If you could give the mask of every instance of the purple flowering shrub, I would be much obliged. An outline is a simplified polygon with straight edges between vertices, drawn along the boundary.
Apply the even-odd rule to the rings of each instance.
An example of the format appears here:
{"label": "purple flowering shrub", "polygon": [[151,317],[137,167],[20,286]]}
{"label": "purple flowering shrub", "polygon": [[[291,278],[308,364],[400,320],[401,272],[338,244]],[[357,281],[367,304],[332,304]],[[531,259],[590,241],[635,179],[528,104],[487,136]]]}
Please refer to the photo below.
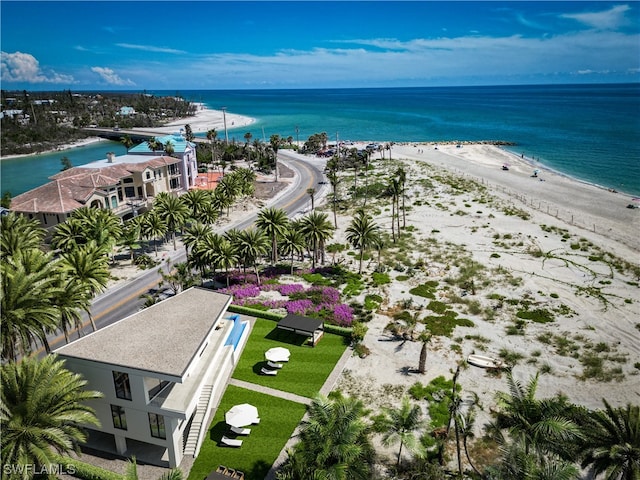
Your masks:
{"label": "purple flowering shrub", "polygon": [[[320,318],[328,322],[343,326],[350,326],[353,320],[353,311],[348,305],[340,303],[340,292],[336,288],[324,286],[313,286],[307,289],[301,284],[271,284],[259,286],[252,284],[243,283],[219,290],[223,293],[233,295],[235,305],[246,306],[253,306],[260,305],[261,308],[278,309],[284,308],[288,313]],[[276,291],[289,299],[271,299],[267,300],[257,299],[262,291]]]}

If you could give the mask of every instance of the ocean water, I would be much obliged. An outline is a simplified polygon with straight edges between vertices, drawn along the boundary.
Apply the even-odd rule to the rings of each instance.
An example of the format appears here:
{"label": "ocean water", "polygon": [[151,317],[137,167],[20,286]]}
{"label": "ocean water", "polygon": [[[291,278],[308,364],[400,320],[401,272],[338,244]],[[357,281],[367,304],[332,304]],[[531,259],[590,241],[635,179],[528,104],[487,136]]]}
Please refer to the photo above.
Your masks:
{"label": "ocean water", "polygon": [[[212,109],[226,107],[227,111],[256,118],[257,122],[247,127],[234,128],[228,124],[229,137],[244,143],[244,134],[250,132],[253,138],[268,141],[272,134],[303,140],[315,133],[326,132],[331,140],[391,141],[503,140],[515,143],[513,151],[536,159],[539,164],[580,180],[640,197],[640,84],[608,84],[604,85],[563,85],[344,89],[185,91],[180,92],[187,100],[202,102]],[[4,160],[1,165],[3,191],[13,180],[5,178]],[[175,95],[176,91],[154,91],[155,95]],[[59,170],[59,154],[55,160]]]}

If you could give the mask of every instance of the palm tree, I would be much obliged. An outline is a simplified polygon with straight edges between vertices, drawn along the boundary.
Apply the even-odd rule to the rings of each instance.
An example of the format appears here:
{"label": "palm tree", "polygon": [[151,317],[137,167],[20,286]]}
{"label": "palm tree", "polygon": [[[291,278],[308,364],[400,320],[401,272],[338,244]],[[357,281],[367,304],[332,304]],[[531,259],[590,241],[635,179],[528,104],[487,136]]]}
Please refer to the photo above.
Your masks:
{"label": "palm tree", "polygon": [[[54,451],[59,453],[78,452],[80,443],[86,441],[86,434],[79,425],[100,425],[92,409],[84,402],[102,397],[101,392],[85,390],[86,382],[81,375],[70,372],[64,368],[64,362],[58,360],[56,355],[49,355],[42,359],[25,358],[19,363],[10,362],[2,365],[1,370],[2,386],[0,412],[0,422],[3,434],[2,449],[2,465],[32,465],[42,468],[56,462]],[[32,470],[24,469],[24,473],[17,478],[28,479]]]}
{"label": "palm tree", "polygon": [[294,256],[297,254],[301,256],[304,254],[305,246],[305,240],[304,236],[300,230],[296,228],[291,228],[291,225],[285,232],[282,237],[282,241],[280,247],[283,254],[291,256],[291,273],[293,276],[294,266],[293,268],[294,260]]}
{"label": "palm tree", "polygon": [[563,460],[552,454],[544,455],[537,454],[526,451],[526,447],[521,442],[517,441],[516,442],[500,448],[502,456],[499,464],[488,468],[485,474],[485,478],[489,478],[493,480],[511,480],[515,479],[540,480],[574,480],[578,478],[578,470],[574,463]]}
{"label": "palm tree", "polygon": [[80,245],[84,243],[85,237],[85,229],[81,222],[77,219],[69,218],[65,222],[57,224],[54,228],[51,241],[51,244],[53,248],[63,251],[70,251],[76,248]]}
{"label": "palm tree", "polygon": [[[89,299],[93,299],[97,293],[101,292],[107,285],[110,275],[109,269],[105,258],[99,248],[93,242],[85,246],[65,253],[62,257],[61,262],[61,266],[65,272],[69,275],[71,281],[77,284],[80,289],[84,290]],[[93,331],[97,330],[89,305],[86,305],[85,310],[89,317]]]}
{"label": "palm tree", "polygon": [[509,393],[501,392],[497,394],[499,408],[495,422],[489,425],[488,429],[496,434],[496,439],[500,440],[500,430],[506,430],[514,440],[520,441],[527,455],[531,450],[542,453],[555,452],[566,456],[566,450],[579,439],[581,435],[578,427],[572,419],[572,406],[567,402],[566,398],[561,396],[540,400],[535,398],[539,375],[538,373],[530,379],[529,383],[525,385],[514,379],[512,371],[508,370],[507,375]]}
{"label": "palm tree", "polygon": [[147,147],[155,153],[157,151],[162,149],[162,143],[154,137],[153,136],[147,139]]}
{"label": "palm tree", "polygon": [[339,183],[340,179],[336,171],[335,170],[331,170],[326,174],[332,188],[332,202],[334,222],[334,227],[337,228],[337,212],[336,214],[338,197],[337,196],[337,187]]}
{"label": "palm tree", "polygon": [[405,208],[406,186],[407,174],[405,169],[403,167],[399,167],[395,173],[398,178],[399,183],[400,187],[400,192],[402,199],[403,224],[403,228],[406,228],[406,215]]}
{"label": "palm tree", "polygon": [[144,237],[148,239],[154,239],[155,256],[157,257],[158,250],[157,249],[157,239],[165,236],[167,232],[167,225],[163,218],[159,215],[157,211],[152,210],[143,215],[141,223],[141,232]]}
{"label": "palm tree", "polygon": [[6,360],[15,360],[19,353],[23,354],[30,353],[33,341],[40,340],[47,349],[46,334],[55,330],[58,325],[58,311],[53,300],[62,293],[58,275],[52,255],[35,248],[15,252],[11,257],[2,259],[0,263],[0,273],[2,289],[0,300],[0,328],[2,347],[2,358]]}
{"label": "palm tree", "polygon": [[359,209],[346,231],[346,239],[355,248],[359,249],[359,273],[362,273],[363,258],[365,249],[370,248],[380,242],[380,228],[364,210]]}
{"label": "palm tree", "polygon": [[211,160],[212,164],[215,164],[214,145],[216,140],[217,134],[217,133],[216,129],[210,129],[212,130],[208,130],[206,134],[206,138],[210,141],[211,151]]}
{"label": "palm tree", "polygon": [[[388,183],[386,193],[388,197],[391,197],[392,201],[392,215],[391,219],[392,235],[393,242],[396,243],[395,219],[396,217],[396,207],[400,193],[400,186],[399,182],[396,178],[392,178]],[[398,233],[399,236],[399,230]]]}
{"label": "palm tree", "polygon": [[214,252],[215,262],[220,268],[224,268],[227,288],[229,287],[229,268],[232,268],[238,262],[238,255],[235,246],[227,239],[223,237],[217,246],[217,250]]}
{"label": "palm tree", "polygon": [[134,143],[130,136],[127,134],[128,135],[124,135],[121,139],[121,142],[125,147],[127,151],[128,152],[130,148],[134,145]]}
{"label": "palm tree", "polygon": [[63,272],[60,273],[60,288],[56,290],[55,294],[52,298],[52,302],[58,311],[59,319],[58,325],[62,329],[66,343],[69,343],[69,331],[72,329],[77,329],[79,336],[82,328],[82,318],[80,312],[81,310],[88,311],[90,307],[90,299],[82,285],[75,281]]}
{"label": "palm tree", "polygon": [[311,210],[314,210],[314,198],[316,191],[314,188],[308,188],[306,191],[307,195],[309,195],[311,202]]}
{"label": "palm tree", "polygon": [[183,236],[183,243],[185,246],[188,259],[189,255],[189,250],[193,250],[199,242],[203,240],[207,235],[211,233],[210,227],[198,222],[187,227]]}
{"label": "palm tree", "polygon": [[315,268],[317,259],[319,258],[321,250],[324,257],[324,245],[327,240],[331,238],[334,228],[327,218],[327,214],[314,211],[301,219],[301,230],[307,241],[311,245],[312,255],[312,267]]}
{"label": "palm tree", "polygon": [[418,338],[422,343],[419,360],[419,365],[418,369],[419,373],[424,374],[426,371],[427,349],[427,346],[430,342],[432,337],[430,333],[426,331],[423,331]]}
{"label": "palm tree", "polygon": [[265,234],[271,238],[271,262],[273,266],[278,262],[278,239],[283,236],[287,229],[289,221],[285,210],[279,208],[272,207],[262,209],[258,214],[255,225],[262,230]]}
{"label": "palm tree", "polygon": [[275,182],[277,183],[279,179],[278,176],[278,160],[277,156],[279,147],[281,142],[280,136],[276,134],[270,136],[270,144],[273,151],[274,156],[273,156],[275,175]]}
{"label": "palm tree", "polygon": [[589,467],[591,474],[595,477],[603,473],[606,480],[637,480],[640,476],[640,406],[628,404],[624,407],[614,408],[603,398],[604,410],[597,410],[589,415],[587,423],[583,427],[584,439],[581,443],[584,455],[581,467],[585,468]]}
{"label": "palm tree", "polygon": [[239,233],[237,240],[239,244],[235,245],[239,258],[243,263],[245,270],[248,265],[253,265],[258,285],[260,285],[260,278],[257,266],[257,261],[260,256],[266,254],[268,246],[268,238],[262,230],[258,228],[250,228]]}
{"label": "palm tree", "polygon": [[201,221],[203,212],[207,205],[210,204],[209,192],[205,190],[193,189],[180,197],[181,201],[187,206],[189,218],[199,221]]}
{"label": "palm tree", "polygon": [[374,450],[369,437],[369,428],[364,420],[365,416],[365,408],[363,402],[354,398],[339,395],[331,399],[318,395],[309,406],[307,418],[300,425],[299,443],[295,446],[293,451],[288,451],[288,458],[278,474],[278,478],[296,480],[319,479],[352,480],[364,480],[370,478],[374,454]]}
{"label": "palm tree", "polygon": [[397,465],[400,465],[403,446],[405,446],[413,453],[421,453],[421,444],[416,437],[415,432],[424,426],[424,421],[421,419],[422,411],[419,405],[412,405],[408,397],[404,395],[400,406],[395,408],[389,407],[383,407],[383,416],[378,419],[376,430],[383,433],[382,442],[385,447],[399,442],[400,445],[397,457]]}
{"label": "palm tree", "polygon": [[177,230],[181,229],[185,223],[189,213],[187,205],[179,198],[162,191],[157,197],[153,208],[166,223],[167,227],[167,232],[172,234],[174,252],[177,248],[176,243],[176,234]]}
{"label": "palm tree", "polygon": [[0,258],[12,256],[15,252],[27,250],[33,248],[39,248],[46,233],[44,229],[40,227],[40,223],[35,219],[29,219],[25,216],[12,212],[1,217],[0,230]]}
{"label": "palm tree", "polygon": [[164,151],[167,155],[168,156],[172,156],[175,151],[174,144],[169,140],[163,145]]}
{"label": "palm tree", "polygon": [[135,249],[141,248],[140,238],[141,234],[141,227],[139,222],[135,221],[128,221],[123,228],[122,233],[118,241],[119,245],[128,249],[130,254],[130,261],[133,262],[134,258],[134,253]]}
{"label": "palm tree", "polygon": [[254,194],[255,188],[254,183],[257,177],[255,171],[248,168],[240,168],[234,173],[240,178],[241,190],[242,195],[246,196],[250,196]]}

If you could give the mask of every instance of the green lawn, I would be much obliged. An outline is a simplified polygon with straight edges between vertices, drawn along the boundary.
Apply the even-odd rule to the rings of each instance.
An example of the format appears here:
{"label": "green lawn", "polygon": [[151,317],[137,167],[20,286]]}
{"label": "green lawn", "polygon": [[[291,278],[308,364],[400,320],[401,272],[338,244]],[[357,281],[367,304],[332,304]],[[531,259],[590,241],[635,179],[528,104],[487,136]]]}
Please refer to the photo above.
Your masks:
{"label": "green lawn", "polygon": [[[312,347],[302,344],[305,337],[276,329],[277,322],[257,318],[250,336],[241,356],[240,360],[233,374],[233,378],[271,387],[280,390],[311,398],[317,394],[347,347],[347,340],[343,337],[337,335],[325,333],[316,346]],[[288,348],[291,352],[290,361],[286,363],[276,376],[267,376],[260,374],[261,368],[266,365],[264,354],[269,348],[280,346]]]}
{"label": "green lawn", "polygon": [[[244,472],[246,480],[263,480],[270,468],[306,412],[306,406],[276,397],[229,385],[216,412],[199,454],[194,463],[188,480],[204,480],[209,473],[221,464]],[[224,419],[225,412],[235,405],[241,403],[249,403],[257,407],[261,420],[258,425],[252,425],[250,435],[239,437],[244,441],[240,448],[225,447],[220,444],[220,438],[229,431]]]}

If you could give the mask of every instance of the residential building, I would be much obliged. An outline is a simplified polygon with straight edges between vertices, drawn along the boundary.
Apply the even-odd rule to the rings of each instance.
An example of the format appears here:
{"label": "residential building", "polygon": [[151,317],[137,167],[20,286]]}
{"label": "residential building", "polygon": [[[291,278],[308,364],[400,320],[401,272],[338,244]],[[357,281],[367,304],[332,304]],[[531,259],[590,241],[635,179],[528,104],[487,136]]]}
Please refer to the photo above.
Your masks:
{"label": "residential building", "polygon": [[86,389],[102,391],[105,397],[89,401],[101,424],[98,428],[91,426],[87,445],[127,456],[146,454],[141,460],[170,468],[178,466],[186,455],[197,456],[214,410],[217,406],[249,334],[249,323],[225,312],[233,297],[198,287],[194,287],[60,348],[56,352],[69,370],[82,374],[88,383]]}
{"label": "residential building", "polygon": [[180,168],[183,159],[165,156],[122,155],[106,154],[108,158],[66,170],[50,177],[51,182],[14,197],[11,202],[11,210],[39,220],[44,228],[49,229],[66,220],[76,209],[85,206],[112,210],[115,214],[126,219],[148,210],[159,192],[165,192],[177,195],[186,191]]}
{"label": "residential building", "polygon": [[[174,149],[172,155],[182,160],[178,165],[183,183],[183,187],[185,192],[197,184],[196,180],[198,174],[196,156],[196,144],[186,140],[181,133],[173,133],[175,134],[155,137],[158,142],[164,147],[169,141]],[[150,149],[147,142],[142,142],[129,150],[127,154],[138,155],[157,155],[160,150],[154,151]]]}

